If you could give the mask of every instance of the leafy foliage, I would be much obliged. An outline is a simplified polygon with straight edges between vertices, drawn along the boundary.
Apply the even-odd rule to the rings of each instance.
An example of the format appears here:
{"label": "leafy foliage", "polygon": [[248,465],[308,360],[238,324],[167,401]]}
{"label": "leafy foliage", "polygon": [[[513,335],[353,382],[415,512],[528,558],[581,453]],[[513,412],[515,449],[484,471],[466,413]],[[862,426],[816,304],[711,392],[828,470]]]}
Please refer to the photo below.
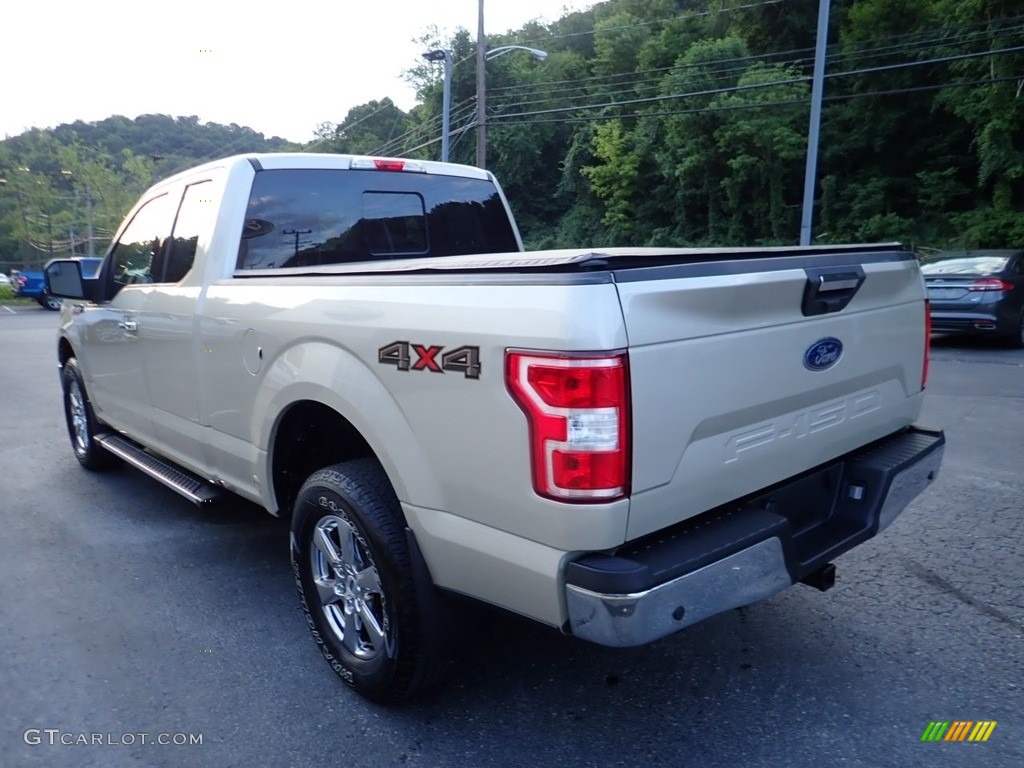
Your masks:
{"label": "leafy foliage", "polygon": [[249,128],[234,125],[200,124],[196,116],[174,118],[164,115],[144,115],[132,120],[118,115],[96,123],[75,122],[49,130],[35,129],[0,142],[0,270],[37,266],[54,256],[100,254],[137,197],[157,179],[217,157],[252,151],[270,151],[299,148],[280,138],[268,139]]}

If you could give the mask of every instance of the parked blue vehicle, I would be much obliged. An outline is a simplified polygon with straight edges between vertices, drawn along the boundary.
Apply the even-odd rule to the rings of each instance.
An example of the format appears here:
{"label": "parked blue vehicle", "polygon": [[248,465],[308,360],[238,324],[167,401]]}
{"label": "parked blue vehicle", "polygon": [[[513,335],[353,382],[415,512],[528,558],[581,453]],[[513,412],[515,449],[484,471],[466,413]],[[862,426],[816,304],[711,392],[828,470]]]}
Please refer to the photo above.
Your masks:
{"label": "parked blue vehicle", "polygon": [[[31,298],[35,300],[46,309],[56,311],[61,308],[61,300],[48,293],[42,271],[25,271],[11,270],[11,280],[15,296]],[[82,265],[83,277],[94,277],[102,262],[101,258],[83,257],[78,259]]]}

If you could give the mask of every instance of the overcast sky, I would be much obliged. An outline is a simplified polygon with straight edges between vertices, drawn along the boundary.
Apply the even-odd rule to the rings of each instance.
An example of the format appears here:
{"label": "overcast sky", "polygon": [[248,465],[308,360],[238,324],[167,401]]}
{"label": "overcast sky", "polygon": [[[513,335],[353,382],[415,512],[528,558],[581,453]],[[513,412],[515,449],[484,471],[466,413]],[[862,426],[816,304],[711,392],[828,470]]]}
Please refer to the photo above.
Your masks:
{"label": "overcast sky", "polygon": [[[16,135],[32,127],[50,127],[80,119],[90,123],[117,114],[133,118],[141,114],[197,115],[203,122],[246,125],[266,135],[307,142],[320,122],[340,122],[351,107],[388,96],[405,110],[415,103],[413,92],[402,79],[402,72],[418,63],[422,47],[412,41],[434,24],[446,32],[464,26],[475,36],[478,0],[177,0],[170,2],[143,2],[123,0],[8,0],[0,16],[0,137]],[[532,19],[555,21],[567,9],[582,9],[595,3],[581,0],[485,0],[485,23],[487,34],[502,33]]]}

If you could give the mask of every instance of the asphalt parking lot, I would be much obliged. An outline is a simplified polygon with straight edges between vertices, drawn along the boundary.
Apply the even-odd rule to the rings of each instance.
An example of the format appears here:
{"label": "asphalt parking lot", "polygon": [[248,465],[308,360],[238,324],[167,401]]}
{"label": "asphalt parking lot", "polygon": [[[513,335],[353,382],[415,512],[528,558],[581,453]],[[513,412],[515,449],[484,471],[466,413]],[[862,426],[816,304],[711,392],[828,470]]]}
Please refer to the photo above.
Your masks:
{"label": "asphalt parking lot", "polygon": [[[824,594],[799,586],[760,604],[718,616],[644,649],[612,650],[589,645],[514,617],[497,616],[453,666],[446,685],[413,703],[392,709],[369,705],[343,688],[316,651],[298,606],[289,567],[286,524],[241,501],[202,510],[131,469],[102,475],[82,472],[72,456],[63,422],[54,351],[57,314],[25,306],[0,313],[0,675],[0,763],[4,766],[388,766],[700,766],[708,768],[739,766],[972,766],[1020,768],[1024,758],[1024,353],[970,340],[936,339],[923,424],[945,427],[949,444],[940,478],[885,534],[837,560],[838,586]],[[985,743],[921,743],[922,733],[934,720],[995,720],[998,724]]]}

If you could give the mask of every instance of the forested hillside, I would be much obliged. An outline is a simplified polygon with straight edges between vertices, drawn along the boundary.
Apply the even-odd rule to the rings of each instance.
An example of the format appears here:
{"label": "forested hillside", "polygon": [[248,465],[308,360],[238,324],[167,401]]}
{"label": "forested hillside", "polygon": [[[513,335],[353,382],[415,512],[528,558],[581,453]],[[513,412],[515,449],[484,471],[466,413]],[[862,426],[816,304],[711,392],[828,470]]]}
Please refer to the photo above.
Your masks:
{"label": "forested hillside", "polygon": [[[547,51],[544,62],[515,50],[487,63],[488,166],[502,181],[530,247],[586,245],[742,245],[795,243],[798,238],[818,0],[609,0],[545,26],[534,23],[508,34],[489,36],[489,47],[514,43]],[[1024,242],[1024,3],[1019,0],[834,0],[831,13],[814,229],[816,242],[898,239],[918,247],[1021,247]],[[245,128],[217,126],[216,136],[183,119],[152,127],[168,142],[180,130],[190,147],[165,144],[129,120],[116,118],[90,139],[84,123],[18,137],[0,145],[0,170],[10,179],[12,164],[44,167],[44,160],[25,161],[29,151],[51,160],[36,188],[57,184],[70,162],[94,163],[127,181],[102,201],[111,211],[127,203],[116,197],[186,160],[283,146]],[[354,108],[336,124],[323,126],[306,150],[438,158],[440,148],[442,69],[427,62],[409,73],[422,103],[406,114],[387,97]],[[424,50],[442,46],[453,53],[452,161],[475,162],[475,38],[464,30],[447,40],[424,39]],[[22,206],[0,192],[0,256],[30,234],[35,249],[50,242],[41,213],[31,184],[20,184]],[[80,231],[83,188],[76,172],[62,191],[75,195]],[[91,187],[96,207],[100,205],[98,182]]]}
{"label": "forested hillside", "polygon": [[164,115],[144,115],[132,120],[117,115],[96,123],[75,122],[49,130],[34,130],[0,141],[0,271],[19,266],[37,265],[56,255],[102,253],[126,212],[147,187],[158,179],[210,159],[239,152],[296,149],[300,147],[279,138],[268,139],[249,128],[236,125],[200,124],[196,117],[171,117]]}

